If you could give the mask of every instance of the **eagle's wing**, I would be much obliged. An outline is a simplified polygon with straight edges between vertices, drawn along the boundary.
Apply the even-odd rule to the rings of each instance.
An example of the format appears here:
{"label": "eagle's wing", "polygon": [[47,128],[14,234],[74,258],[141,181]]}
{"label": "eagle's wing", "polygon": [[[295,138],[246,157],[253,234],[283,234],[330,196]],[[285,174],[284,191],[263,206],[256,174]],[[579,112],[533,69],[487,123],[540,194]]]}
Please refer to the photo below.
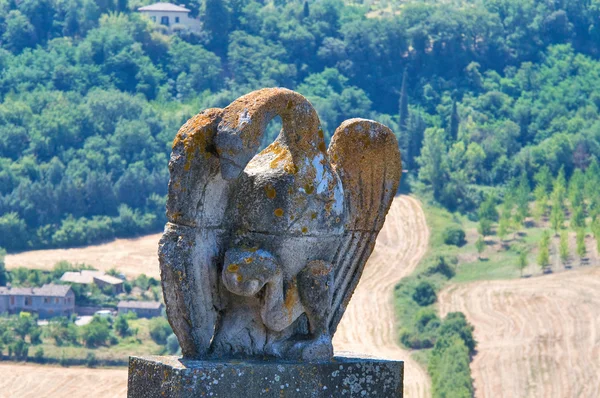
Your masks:
{"label": "eagle's wing", "polygon": [[329,158],[343,185],[346,216],[345,233],[333,263],[335,272],[332,308],[332,312],[329,324],[330,334],[334,334],[361,276],[366,262],[374,247],[377,235],[382,227],[398,187],[401,174],[401,161],[397,141],[392,131],[385,126],[374,121],[362,119],[351,119],[342,123],[336,130],[328,150]]}
{"label": "eagle's wing", "polygon": [[209,109],[191,118],[180,129],[175,139],[169,164],[170,178],[167,203],[167,225],[158,246],[162,285],[168,318],[174,332],[177,336],[185,357],[201,357],[207,354],[217,319],[217,264],[222,244],[221,240],[224,235],[223,222],[227,200],[228,190],[232,182],[223,179],[220,172],[220,164],[214,144],[218,124],[224,112],[220,109]]}

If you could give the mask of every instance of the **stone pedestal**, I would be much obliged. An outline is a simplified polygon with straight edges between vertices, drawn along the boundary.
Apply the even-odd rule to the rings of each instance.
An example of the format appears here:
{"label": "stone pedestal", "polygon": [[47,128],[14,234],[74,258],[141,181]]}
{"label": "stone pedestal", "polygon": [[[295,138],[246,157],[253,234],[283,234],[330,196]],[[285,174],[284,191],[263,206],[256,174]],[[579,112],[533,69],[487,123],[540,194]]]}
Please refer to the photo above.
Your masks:
{"label": "stone pedestal", "polygon": [[155,397],[204,397],[227,398],[282,397],[374,397],[381,398],[402,397],[404,363],[400,361],[392,361],[370,358],[335,358],[331,361],[315,363],[284,361],[218,361],[214,360],[206,361],[187,360],[172,356],[150,356],[146,357],[129,357],[128,398]]}

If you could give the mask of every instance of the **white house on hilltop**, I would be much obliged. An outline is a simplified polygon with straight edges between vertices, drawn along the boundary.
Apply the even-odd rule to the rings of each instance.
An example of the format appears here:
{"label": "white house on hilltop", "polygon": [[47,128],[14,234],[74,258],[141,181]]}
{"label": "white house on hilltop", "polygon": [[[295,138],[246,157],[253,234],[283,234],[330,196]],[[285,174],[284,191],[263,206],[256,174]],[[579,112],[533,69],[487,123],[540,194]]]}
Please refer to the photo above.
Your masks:
{"label": "white house on hilltop", "polygon": [[169,32],[173,31],[177,27],[188,29],[192,31],[196,31],[200,30],[201,25],[199,20],[189,17],[190,10],[181,5],[177,5],[169,3],[161,2],[138,8],[138,11],[142,14],[150,18],[154,22],[162,25],[168,28]]}

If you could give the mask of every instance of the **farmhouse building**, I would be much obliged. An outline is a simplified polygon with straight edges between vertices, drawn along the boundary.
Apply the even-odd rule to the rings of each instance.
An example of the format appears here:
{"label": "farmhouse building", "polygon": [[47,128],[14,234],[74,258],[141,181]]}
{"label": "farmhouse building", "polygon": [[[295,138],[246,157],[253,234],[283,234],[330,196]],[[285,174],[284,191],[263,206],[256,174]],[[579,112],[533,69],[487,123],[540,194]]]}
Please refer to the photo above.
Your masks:
{"label": "farmhouse building", "polygon": [[120,301],[117,307],[119,314],[125,314],[129,312],[133,312],[137,314],[140,318],[148,318],[157,317],[162,315],[162,303],[153,301]]}
{"label": "farmhouse building", "polygon": [[56,316],[69,316],[74,313],[75,305],[75,296],[70,286],[64,285],[46,284],[39,288],[22,288],[0,287],[0,313],[17,314],[23,311],[38,314],[40,318],[48,318]]}
{"label": "farmhouse building", "polygon": [[65,272],[60,280],[63,282],[78,284],[83,284],[87,285],[92,284],[96,284],[99,288],[103,289],[108,286],[109,286],[113,294],[119,294],[124,292],[123,284],[123,280],[106,274],[104,272],[91,270],[83,270],[79,272]]}
{"label": "farmhouse building", "polygon": [[187,29],[193,31],[199,31],[201,26],[200,21],[194,18],[189,17],[190,10],[184,7],[169,3],[161,2],[138,8],[138,11],[149,18],[154,22],[167,27],[169,32],[172,32],[174,29],[179,28]]}

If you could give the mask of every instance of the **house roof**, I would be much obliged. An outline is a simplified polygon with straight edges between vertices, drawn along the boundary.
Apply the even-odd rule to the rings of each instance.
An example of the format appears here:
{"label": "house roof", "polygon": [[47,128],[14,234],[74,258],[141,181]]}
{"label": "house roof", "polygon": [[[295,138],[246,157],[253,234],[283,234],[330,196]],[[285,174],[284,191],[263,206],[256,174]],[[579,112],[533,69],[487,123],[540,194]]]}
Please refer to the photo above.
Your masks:
{"label": "house roof", "polygon": [[28,288],[18,287],[12,288],[4,287],[0,287],[0,295],[17,296],[41,296],[62,297],[66,296],[71,289],[71,287],[67,285],[46,284],[41,287],[37,288]]}
{"label": "house roof", "polygon": [[192,11],[182,6],[179,6],[174,4],[162,2],[158,2],[150,5],[138,8],[138,11],[162,11],[179,12],[183,12],[187,13]]}
{"label": "house roof", "polygon": [[94,283],[94,279],[98,279],[106,283],[113,284],[120,284],[124,282],[121,279],[108,275],[101,271],[87,270],[83,270],[79,272],[65,272],[60,280],[64,282],[76,283],[81,284],[89,284]]}
{"label": "house roof", "polygon": [[155,301],[119,301],[117,308],[130,309],[158,309],[162,307],[162,303]]}

